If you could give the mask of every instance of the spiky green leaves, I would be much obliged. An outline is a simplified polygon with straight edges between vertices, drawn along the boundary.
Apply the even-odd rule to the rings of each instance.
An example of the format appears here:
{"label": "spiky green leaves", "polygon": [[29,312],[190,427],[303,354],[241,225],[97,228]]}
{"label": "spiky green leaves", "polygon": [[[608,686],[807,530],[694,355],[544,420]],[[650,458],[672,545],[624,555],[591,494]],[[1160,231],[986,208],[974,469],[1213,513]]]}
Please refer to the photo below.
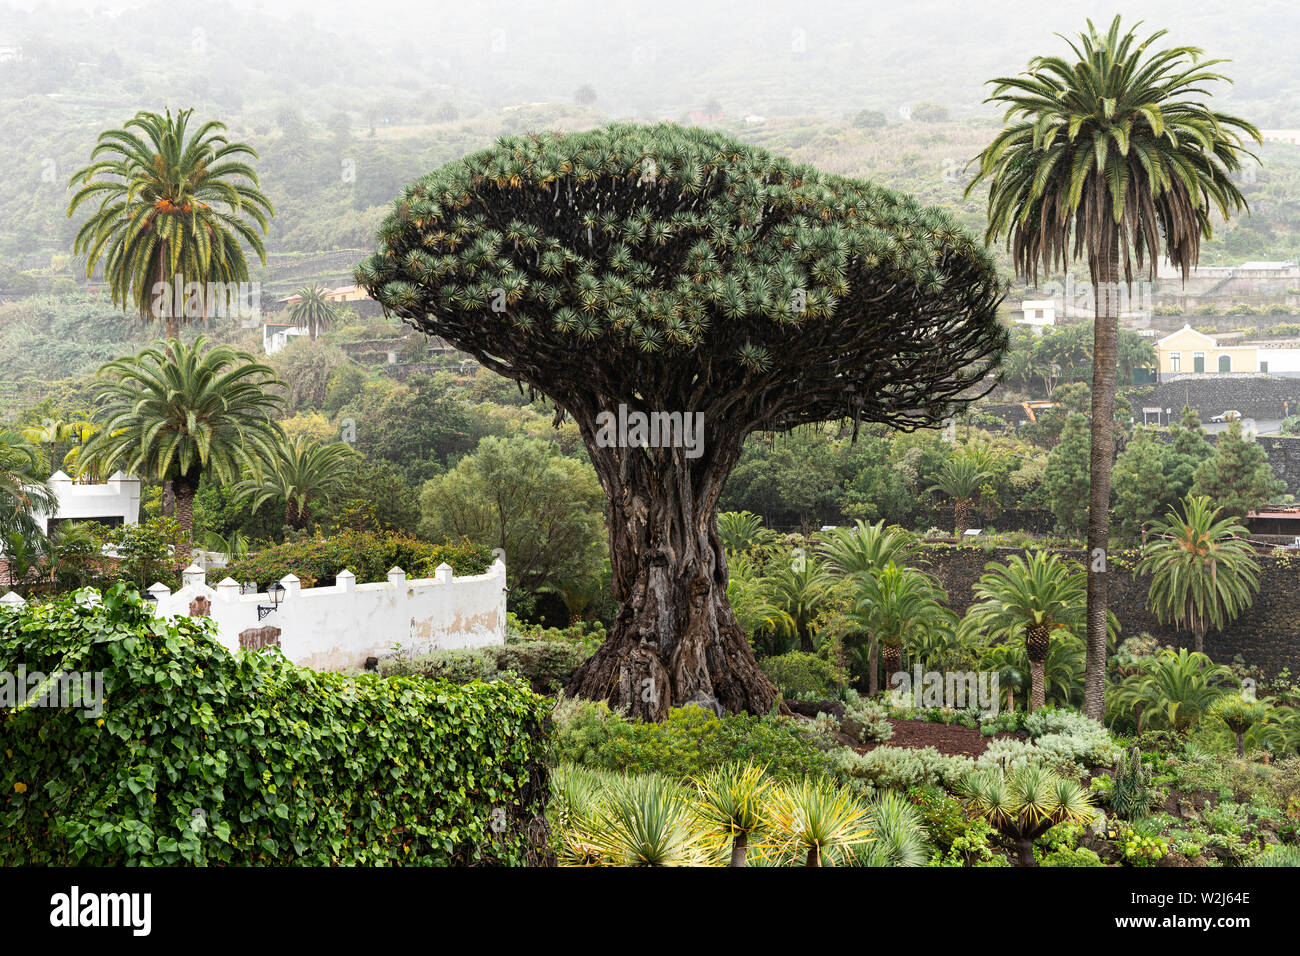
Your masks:
{"label": "spiky green leaves", "polygon": [[[920,375],[917,353],[935,354],[923,373],[937,381],[979,382],[1006,345],[994,314],[1001,291],[989,256],[945,216],[876,186],[803,168],[713,132],[663,125],[648,127],[618,125],[577,134],[513,137],[425,176],[407,187],[380,231],[380,249],[356,272],[357,280],[393,312],[472,351],[494,355],[542,388],[600,359],[611,379],[620,360],[627,375],[642,374],[659,363],[697,362],[715,376],[790,378],[796,369],[811,383],[810,351],[826,356],[825,397],[803,414],[853,414],[844,392],[856,377],[860,396],[883,360],[907,356],[898,370]],[[884,381],[875,390],[896,399]]]}

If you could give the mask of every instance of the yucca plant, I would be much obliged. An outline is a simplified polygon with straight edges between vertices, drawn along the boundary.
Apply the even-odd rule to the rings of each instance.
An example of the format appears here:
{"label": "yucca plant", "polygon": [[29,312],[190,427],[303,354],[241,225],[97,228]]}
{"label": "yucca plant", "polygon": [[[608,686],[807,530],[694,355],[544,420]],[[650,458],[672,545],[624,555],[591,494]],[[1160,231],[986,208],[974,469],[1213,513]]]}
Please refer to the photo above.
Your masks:
{"label": "yucca plant", "polygon": [[1006,772],[996,767],[971,772],[962,781],[960,789],[969,811],[982,818],[1014,843],[1018,862],[1024,866],[1037,866],[1033,851],[1033,841],[1061,822],[1088,823],[1097,813],[1089,795],[1077,782],[1063,778],[1040,764],[1022,764]]}
{"label": "yucca plant", "polygon": [[602,811],[604,790],[613,782],[614,776],[575,765],[561,765],[550,774],[550,797],[547,814],[551,827],[551,839],[559,866],[590,866],[603,865],[606,861],[592,834]]}
{"label": "yucca plant", "polygon": [[769,826],[767,802],[772,792],[772,781],[765,775],[765,767],[751,763],[729,765],[712,770],[696,780],[697,815],[701,825],[707,831],[730,842],[730,867],[743,867],[747,864],[749,841]]}
{"label": "yucca plant", "polygon": [[608,786],[599,810],[589,824],[588,832],[591,845],[606,862],[617,866],[706,866],[711,862],[710,846],[698,827],[693,806],[686,791],[676,782],[655,773],[618,778]]}
{"label": "yucca plant", "polygon": [[837,787],[828,780],[803,778],[777,789],[772,803],[771,834],[773,848],[779,853],[804,857],[804,866],[813,867],[848,862],[854,857],[851,848],[866,841],[872,834],[868,812],[847,789]]}
{"label": "yucca plant", "polygon": [[1223,722],[1234,735],[1238,757],[1245,758],[1245,736],[1254,725],[1261,722],[1266,718],[1269,708],[1263,701],[1246,699],[1242,694],[1230,694],[1222,697],[1210,708],[1209,715]]}
{"label": "yucca plant", "polygon": [[871,838],[847,848],[846,856],[852,865],[871,867],[918,867],[926,865],[931,853],[931,849],[926,828],[918,808],[896,791],[885,790],[867,804],[867,824],[871,831]]}

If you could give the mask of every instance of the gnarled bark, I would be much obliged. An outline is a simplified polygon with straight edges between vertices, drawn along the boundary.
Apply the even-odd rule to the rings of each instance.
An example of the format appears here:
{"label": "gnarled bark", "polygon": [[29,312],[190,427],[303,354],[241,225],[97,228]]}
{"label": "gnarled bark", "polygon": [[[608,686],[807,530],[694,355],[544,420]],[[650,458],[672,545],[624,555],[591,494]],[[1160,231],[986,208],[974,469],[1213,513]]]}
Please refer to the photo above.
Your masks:
{"label": "gnarled bark", "polygon": [[625,706],[631,716],[661,721],[671,708],[693,703],[718,713],[767,713],[779,698],[776,688],[760,670],[744,630],[738,624],[726,598],[727,567],[716,525],[716,503],[733,455],[713,455],[693,463],[680,449],[599,448],[589,441],[593,459],[610,503],[610,549],[614,595],[622,604],[606,641],[571,679],[565,693]]}

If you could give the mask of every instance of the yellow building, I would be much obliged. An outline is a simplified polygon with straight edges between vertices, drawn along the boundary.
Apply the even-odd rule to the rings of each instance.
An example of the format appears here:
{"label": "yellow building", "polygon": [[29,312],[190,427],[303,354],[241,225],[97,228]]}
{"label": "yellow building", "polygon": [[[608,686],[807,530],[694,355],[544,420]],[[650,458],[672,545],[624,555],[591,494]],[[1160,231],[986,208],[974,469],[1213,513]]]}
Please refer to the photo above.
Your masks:
{"label": "yellow building", "polygon": [[1161,376],[1191,373],[1237,373],[1262,371],[1257,347],[1253,345],[1220,346],[1215,338],[1185,325],[1182,329],[1165,336],[1155,343]]}

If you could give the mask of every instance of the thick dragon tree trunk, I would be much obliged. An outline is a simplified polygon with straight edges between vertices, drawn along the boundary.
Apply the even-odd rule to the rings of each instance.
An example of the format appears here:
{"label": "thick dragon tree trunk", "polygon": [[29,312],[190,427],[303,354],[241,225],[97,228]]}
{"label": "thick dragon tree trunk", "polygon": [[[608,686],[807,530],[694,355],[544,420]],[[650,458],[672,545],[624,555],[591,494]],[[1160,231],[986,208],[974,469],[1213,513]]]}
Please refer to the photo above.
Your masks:
{"label": "thick dragon tree trunk", "polygon": [[[1089,510],[1087,536],[1088,558],[1084,709],[1087,716],[1104,721],[1108,586],[1109,515],[1111,475],[1114,458],[1114,408],[1118,336],[1119,288],[1118,237],[1110,229],[1110,236],[1101,240],[1091,262],[1095,307],[1091,420]],[[1109,221],[1110,205],[1108,198],[1104,203],[1104,218]]]}
{"label": "thick dragon tree trunk", "polygon": [[688,460],[679,449],[603,449],[589,443],[594,465],[609,499],[611,568],[614,596],[621,604],[608,639],[572,677],[565,693],[627,707],[630,716],[657,721],[666,718],[669,709],[695,703],[717,713],[768,713],[778,698],[778,691],[759,668],[745,632],[738,624],[726,598],[727,568],[716,525],[716,503],[734,456],[720,462],[716,454],[705,463]]}
{"label": "thick dragon tree trunk", "polygon": [[1045,706],[1045,664],[1050,647],[1050,629],[1042,624],[1026,628],[1026,650],[1030,665],[1031,687],[1029,710],[1033,711]]}
{"label": "thick dragon tree trunk", "polygon": [[741,831],[736,833],[733,840],[730,864],[731,867],[747,867],[748,833]]}

